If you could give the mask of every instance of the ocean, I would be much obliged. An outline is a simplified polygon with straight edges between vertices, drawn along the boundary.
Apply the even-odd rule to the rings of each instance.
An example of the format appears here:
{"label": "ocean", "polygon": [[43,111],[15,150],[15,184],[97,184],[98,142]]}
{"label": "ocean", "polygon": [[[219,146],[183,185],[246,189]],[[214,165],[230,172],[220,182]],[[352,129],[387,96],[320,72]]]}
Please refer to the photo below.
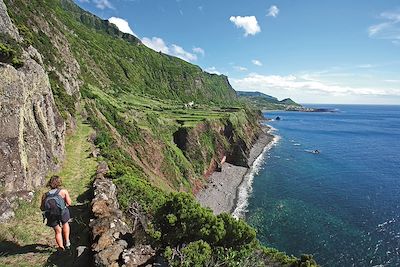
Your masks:
{"label": "ocean", "polygon": [[[238,217],[242,216],[257,229],[259,238],[263,244],[297,256],[303,253],[313,254],[318,263],[325,266],[400,266],[400,106],[334,105],[323,105],[338,111],[331,113],[274,112],[264,113],[267,118],[282,118],[266,123],[273,127],[273,132],[277,137],[274,145],[259,158],[241,191],[238,204],[242,207],[235,211]],[[315,149],[320,150],[319,154],[309,153]]]}

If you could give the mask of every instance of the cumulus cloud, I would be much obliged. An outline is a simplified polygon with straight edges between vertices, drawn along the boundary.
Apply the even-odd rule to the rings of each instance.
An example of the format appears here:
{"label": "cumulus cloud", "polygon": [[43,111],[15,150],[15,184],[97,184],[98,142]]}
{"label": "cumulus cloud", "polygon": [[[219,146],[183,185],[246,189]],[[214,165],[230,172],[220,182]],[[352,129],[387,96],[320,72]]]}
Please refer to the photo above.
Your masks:
{"label": "cumulus cloud", "polygon": [[126,33],[136,36],[136,35],[132,30],[129,25],[128,21],[125,20],[121,18],[116,17],[112,17],[108,19],[109,22],[117,26],[120,31]]}
{"label": "cumulus cloud", "polygon": [[384,21],[378,24],[373,25],[368,28],[368,31],[369,37],[377,39],[384,39],[393,41],[391,42],[395,44],[396,44],[400,42],[400,11],[396,11],[398,12],[385,12],[381,13],[379,17]]}
{"label": "cumulus cloud", "polygon": [[151,39],[146,37],[145,37],[141,39],[142,43],[148,47],[158,52],[160,51],[166,54],[172,55],[182,59],[186,61],[196,61],[197,59],[197,55],[186,51],[182,47],[175,44],[169,45],[167,45],[165,41],[161,38],[157,37],[152,37]]}
{"label": "cumulus cloud", "polygon": [[221,71],[220,73],[216,68],[217,67],[211,66],[213,67],[206,68],[205,71],[210,73],[215,74],[221,75]]}
{"label": "cumulus cloud", "polygon": [[254,59],[253,58],[252,63],[257,66],[262,66],[263,65],[262,62],[256,59]]}
{"label": "cumulus cloud", "polygon": [[265,91],[267,92],[272,90],[287,91],[289,95],[294,93],[292,92],[303,93],[307,93],[314,94],[319,93],[336,96],[357,95],[364,95],[387,96],[391,95],[400,96],[400,89],[388,88],[359,87],[345,86],[333,83],[329,83],[313,78],[307,78],[307,76],[298,77],[294,75],[281,76],[279,75],[263,75],[252,73],[242,79],[232,79],[230,80],[233,86],[238,90],[248,90]]}
{"label": "cumulus cloud", "polygon": [[267,12],[267,16],[276,17],[278,16],[280,10],[279,9],[276,5],[272,5],[268,10]]}
{"label": "cumulus cloud", "polygon": [[113,5],[111,4],[109,0],[93,0],[93,2],[96,6],[96,7],[100,9],[104,9],[108,8],[110,9],[114,9]]}
{"label": "cumulus cloud", "polygon": [[182,59],[186,61],[196,61],[197,59],[197,55],[191,53],[186,51],[181,47],[177,45],[173,44],[171,46],[170,52],[171,50],[171,54]]}
{"label": "cumulus cloud", "polygon": [[244,36],[253,35],[254,35],[262,31],[255,16],[243,16],[245,17],[239,16],[231,16],[230,19],[231,22],[234,23],[237,28],[243,28],[245,32]]}
{"label": "cumulus cloud", "polygon": [[194,53],[199,54],[203,56],[205,56],[205,52],[204,49],[203,49],[199,47],[194,47],[192,50]]}
{"label": "cumulus cloud", "polygon": [[143,44],[152,49],[158,52],[160,51],[166,54],[170,54],[169,48],[168,47],[162,38],[156,37],[152,37],[151,39],[146,37],[145,37],[141,40]]}

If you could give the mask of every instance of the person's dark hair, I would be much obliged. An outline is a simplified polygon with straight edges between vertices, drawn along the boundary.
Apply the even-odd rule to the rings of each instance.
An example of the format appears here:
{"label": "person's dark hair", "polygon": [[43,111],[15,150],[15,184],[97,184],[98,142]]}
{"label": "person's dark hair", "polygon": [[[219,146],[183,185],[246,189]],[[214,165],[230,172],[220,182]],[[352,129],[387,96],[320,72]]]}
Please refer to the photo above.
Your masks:
{"label": "person's dark hair", "polygon": [[51,189],[55,189],[60,187],[62,183],[61,179],[62,178],[56,175],[55,175],[51,177],[47,184]]}

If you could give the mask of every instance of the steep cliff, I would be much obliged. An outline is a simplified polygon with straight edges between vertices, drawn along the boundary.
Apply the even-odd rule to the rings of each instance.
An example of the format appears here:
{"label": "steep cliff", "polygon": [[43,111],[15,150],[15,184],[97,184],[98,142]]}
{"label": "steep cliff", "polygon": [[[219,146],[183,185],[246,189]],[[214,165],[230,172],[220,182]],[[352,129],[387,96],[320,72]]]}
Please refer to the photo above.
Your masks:
{"label": "steep cliff", "polygon": [[[50,170],[54,170],[62,160],[64,149],[65,125],[55,105],[54,99],[47,74],[42,63],[42,57],[33,46],[29,46],[21,50],[21,59],[24,65],[16,69],[13,65],[0,62],[0,146],[0,220],[6,219],[12,215],[12,202],[18,198],[29,198],[35,188],[43,184],[45,176]],[[2,0],[0,0],[0,33],[17,43],[23,41],[8,15],[6,7]]]}

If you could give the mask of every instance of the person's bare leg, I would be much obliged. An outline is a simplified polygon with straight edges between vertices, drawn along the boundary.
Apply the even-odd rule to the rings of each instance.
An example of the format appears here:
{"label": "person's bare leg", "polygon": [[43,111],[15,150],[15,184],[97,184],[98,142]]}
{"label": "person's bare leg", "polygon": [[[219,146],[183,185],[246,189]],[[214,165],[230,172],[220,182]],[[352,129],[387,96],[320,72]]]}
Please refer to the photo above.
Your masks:
{"label": "person's bare leg", "polygon": [[63,225],[62,230],[65,242],[68,247],[70,244],[70,237],[69,239],[70,233],[70,227],[68,222],[64,224]]}
{"label": "person's bare leg", "polygon": [[53,228],[55,233],[55,239],[57,244],[59,248],[64,249],[62,234],[62,230],[60,226],[58,225]]}

